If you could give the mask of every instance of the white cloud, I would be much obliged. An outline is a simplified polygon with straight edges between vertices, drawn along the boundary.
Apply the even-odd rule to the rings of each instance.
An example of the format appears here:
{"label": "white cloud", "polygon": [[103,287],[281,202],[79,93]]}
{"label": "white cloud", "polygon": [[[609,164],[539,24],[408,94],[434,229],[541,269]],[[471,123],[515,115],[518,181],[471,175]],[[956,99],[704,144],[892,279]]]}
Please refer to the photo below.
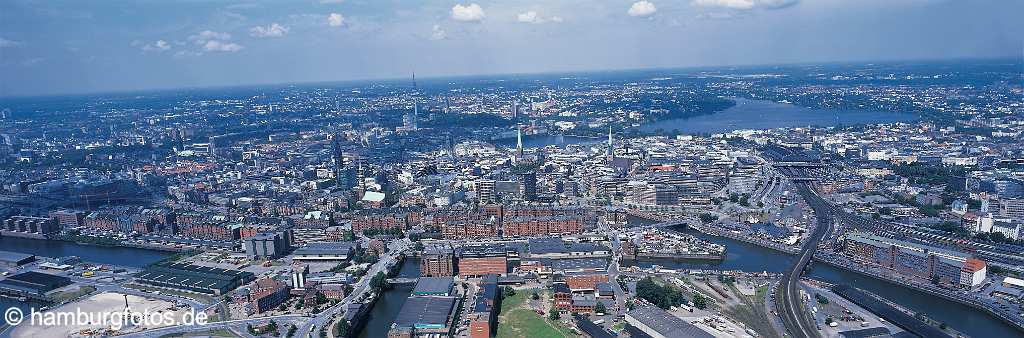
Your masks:
{"label": "white cloud", "polygon": [[635,17],[645,17],[650,16],[656,13],[657,9],[654,4],[645,0],[634,2],[631,6],[627,11],[628,15]]}
{"label": "white cloud", "polygon": [[191,51],[187,51],[183,50],[175,53],[175,56],[199,56],[206,52],[234,52],[245,48],[237,43],[230,42],[232,37],[229,33],[218,32],[209,30],[205,30],[197,34],[189,36],[187,40],[195,44],[201,50]]}
{"label": "white cloud", "polygon": [[202,45],[211,40],[231,40],[231,35],[227,33],[218,32],[207,30],[205,30],[199,33],[188,37],[188,40],[193,42],[198,45]]}
{"label": "white cloud", "polygon": [[0,48],[3,48],[16,46],[20,44],[20,43],[16,41],[10,40],[0,37]]}
{"label": "white cloud", "polygon": [[216,40],[211,40],[206,42],[203,46],[203,51],[222,52],[235,52],[242,49],[244,47],[236,43],[228,42],[223,42]]}
{"label": "white cloud", "polygon": [[757,8],[772,9],[778,9],[788,7],[794,5],[800,1],[798,0],[693,0],[692,5],[700,7],[704,7],[723,8],[735,10],[749,10]]}
{"label": "white cloud", "polygon": [[439,25],[435,24],[432,28],[432,32],[430,38],[432,40],[442,40],[447,38],[447,34],[445,30]]}
{"label": "white cloud", "polygon": [[328,17],[328,25],[332,27],[337,27],[341,26],[344,22],[344,18],[342,14],[336,13],[330,13]]}
{"label": "white cloud", "polygon": [[485,14],[483,10],[477,3],[472,3],[464,7],[462,4],[457,4],[452,7],[451,14],[452,19],[459,21],[480,21],[485,18]]}
{"label": "white cloud", "polygon": [[286,35],[289,31],[289,27],[281,25],[277,23],[273,23],[268,26],[258,26],[250,28],[250,35],[254,37],[262,38],[277,37],[282,37]]}
{"label": "white cloud", "polygon": [[553,16],[549,18],[546,18],[533,10],[518,14],[516,18],[518,22],[534,24],[541,24],[549,22],[559,23],[564,21],[563,17],[557,16]]}
{"label": "white cloud", "polygon": [[527,23],[532,23],[536,24],[538,23],[542,23],[542,20],[535,11],[527,11],[529,12],[522,13],[517,15],[517,21]]}
{"label": "white cloud", "polygon": [[169,50],[171,47],[169,43],[163,40],[156,40],[158,41],[148,44],[144,45],[142,48],[143,51],[152,51],[161,52]]}

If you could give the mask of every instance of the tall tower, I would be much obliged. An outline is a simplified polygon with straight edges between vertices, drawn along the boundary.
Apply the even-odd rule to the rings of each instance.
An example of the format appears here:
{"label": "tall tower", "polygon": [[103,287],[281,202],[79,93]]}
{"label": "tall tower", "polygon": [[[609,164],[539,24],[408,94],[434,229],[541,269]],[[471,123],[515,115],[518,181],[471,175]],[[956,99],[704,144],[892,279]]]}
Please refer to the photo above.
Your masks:
{"label": "tall tower", "polygon": [[512,104],[512,117],[513,121],[517,120],[518,118],[518,102],[516,99]]}
{"label": "tall tower", "polygon": [[418,123],[417,118],[418,120],[418,102],[414,100],[414,110],[413,114],[411,118],[411,128],[414,130],[418,129]]}
{"label": "tall tower", "polygon": [[522,139],[521,126],[517,125],[517,144],[516,159],[522,159],[523,157],[523,146]]}
{"label": "tall tower", "polygon": [[613,157],[614,153],[613,147],[613,143],[612,128],[610,124],[609,126],[608,137],[606,154],[609,158]]}

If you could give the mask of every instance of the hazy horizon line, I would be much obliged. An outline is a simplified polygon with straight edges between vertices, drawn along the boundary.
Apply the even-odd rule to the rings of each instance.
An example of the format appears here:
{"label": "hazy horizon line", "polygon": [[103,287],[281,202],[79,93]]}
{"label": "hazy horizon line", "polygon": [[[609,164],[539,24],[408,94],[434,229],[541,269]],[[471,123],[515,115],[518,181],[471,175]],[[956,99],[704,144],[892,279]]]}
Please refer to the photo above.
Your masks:
{"label": "hazy horizon line", "polygon": [[[606,73],[638,71],[703,70],[713,70],[727,68],[791,67],[798,66],[829,65],[884,64],[906,62],[934,63],[966,61],[990,61],[1007,60],[1024,64],[1024,55],[1020,59],[1015,56],[956,58],[930,59],[924,58],[860,60],[841,60],[822,62],[795,62],[706,65],[699,66],[646,67],[539,71],[531,72],[485,73],[417,76],[417,81],[424,80],[456,79],[463,78],[482,78],[504,76],[532,76],[561,74]],[[263,82],[240,84],[217,84],[194,86],[173,86],[118,90],[119,89],[75,92],[65,92],[38,94],[0,95],[0,101],[7,100],[37,99],[63,97],[111,95],[122,95],[152,92],[158,92],[241,88],[262,86],[275,87],[282,87],[298,85],[335,84],[355,83],[375,81],[382,82],[397,82],[408,81],[411,86],[413,73],[409,73],[409,77],[394,77],[388,76],[341,80],[336,80],[281,82]],[[1024,74],[1024,67],[1020,70]]]}

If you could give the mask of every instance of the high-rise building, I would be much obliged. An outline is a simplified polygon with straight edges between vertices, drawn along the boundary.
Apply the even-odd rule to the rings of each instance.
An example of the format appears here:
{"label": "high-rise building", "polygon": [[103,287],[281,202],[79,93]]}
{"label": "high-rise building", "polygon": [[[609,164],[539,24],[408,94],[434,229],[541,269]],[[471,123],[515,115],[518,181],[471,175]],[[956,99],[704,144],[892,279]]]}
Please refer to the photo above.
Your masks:
{"label": "high-rise building", "polygon": [[492,203],[495,199],[495,189],[496,181],[489,179],[481,179],[476,182],[476,190],[478,198],[481,203]]}
{"label": "high-rise building", "polygon": [[522,192],[523,199],[527,201],[535,201],[537,198],[537,176],[535,172],[531,171],[530,172],[519,174],[521,184]]}

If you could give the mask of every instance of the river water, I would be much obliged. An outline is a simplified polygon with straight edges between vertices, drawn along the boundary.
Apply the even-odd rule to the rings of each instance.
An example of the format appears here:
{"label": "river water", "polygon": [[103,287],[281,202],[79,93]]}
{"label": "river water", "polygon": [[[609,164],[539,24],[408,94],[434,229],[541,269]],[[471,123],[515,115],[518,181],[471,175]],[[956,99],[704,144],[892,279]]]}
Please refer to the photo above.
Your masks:
{"label": "river water", "polygon": [[[414,284],[394,285],[390,290],[385,291],[381,299],[377,301],[374,307],[371,311],[367,324],[359,336],[361,338],[367,338],[386,337],[391,325],[397,317],[399,312],[414,288]],[[419,258],[415,257],[409,257],[404,261],[398,277],[402,278],[409,277],[419,277],[420,271],[419,262]]]}
{"label": "river water", "polygon": [[0,250],[24,253],[55,258],[70,256],[76,256],[86,262],[134,267],[144,267],[171,255],[173,253],[163,251],[134,248],[85,245],[71,242],[7,237],[0,237]]}
{"label": "river water", "polygon": [[[957,330],[975,338],[1000,337],[1024,337],[1024,333],[1005,323],[987,314],[973,308],[877,279],[822,264],[812,263],[808,276],[815,279],[837,284],[841,283],[855,286],[879,295],[916,312],[922,312],[934,319],[947,324]],[[710,269],[737,270],[751,272],[767,271],[772,272],[782,272],[794,262],[794,256],[743,242],[725,238],[706,235],[693,230],[677,228],[675,230],[691,234],[700,238],[724,245],[727,251],[726,257],[721,261],[673,261],[659,260],[638,262],[637,266],[646,267],[656,264],[669,269]]]}
{"label": "river water", "polygon": [[[71,242],[7,237],[0,237],[0,250],[24,253],[54,258],[70,256],[80,257],[85,262],[126,266],[133,267],[142,267],[158,261],[172,254],[167,252],[134,248],[95,246],[79,244]],[[28,304],[13,299],[0,297],[0,312],[12,307],[18,307],[25,311],[30,307],[37,307],[41,305],[32,303]]]}

